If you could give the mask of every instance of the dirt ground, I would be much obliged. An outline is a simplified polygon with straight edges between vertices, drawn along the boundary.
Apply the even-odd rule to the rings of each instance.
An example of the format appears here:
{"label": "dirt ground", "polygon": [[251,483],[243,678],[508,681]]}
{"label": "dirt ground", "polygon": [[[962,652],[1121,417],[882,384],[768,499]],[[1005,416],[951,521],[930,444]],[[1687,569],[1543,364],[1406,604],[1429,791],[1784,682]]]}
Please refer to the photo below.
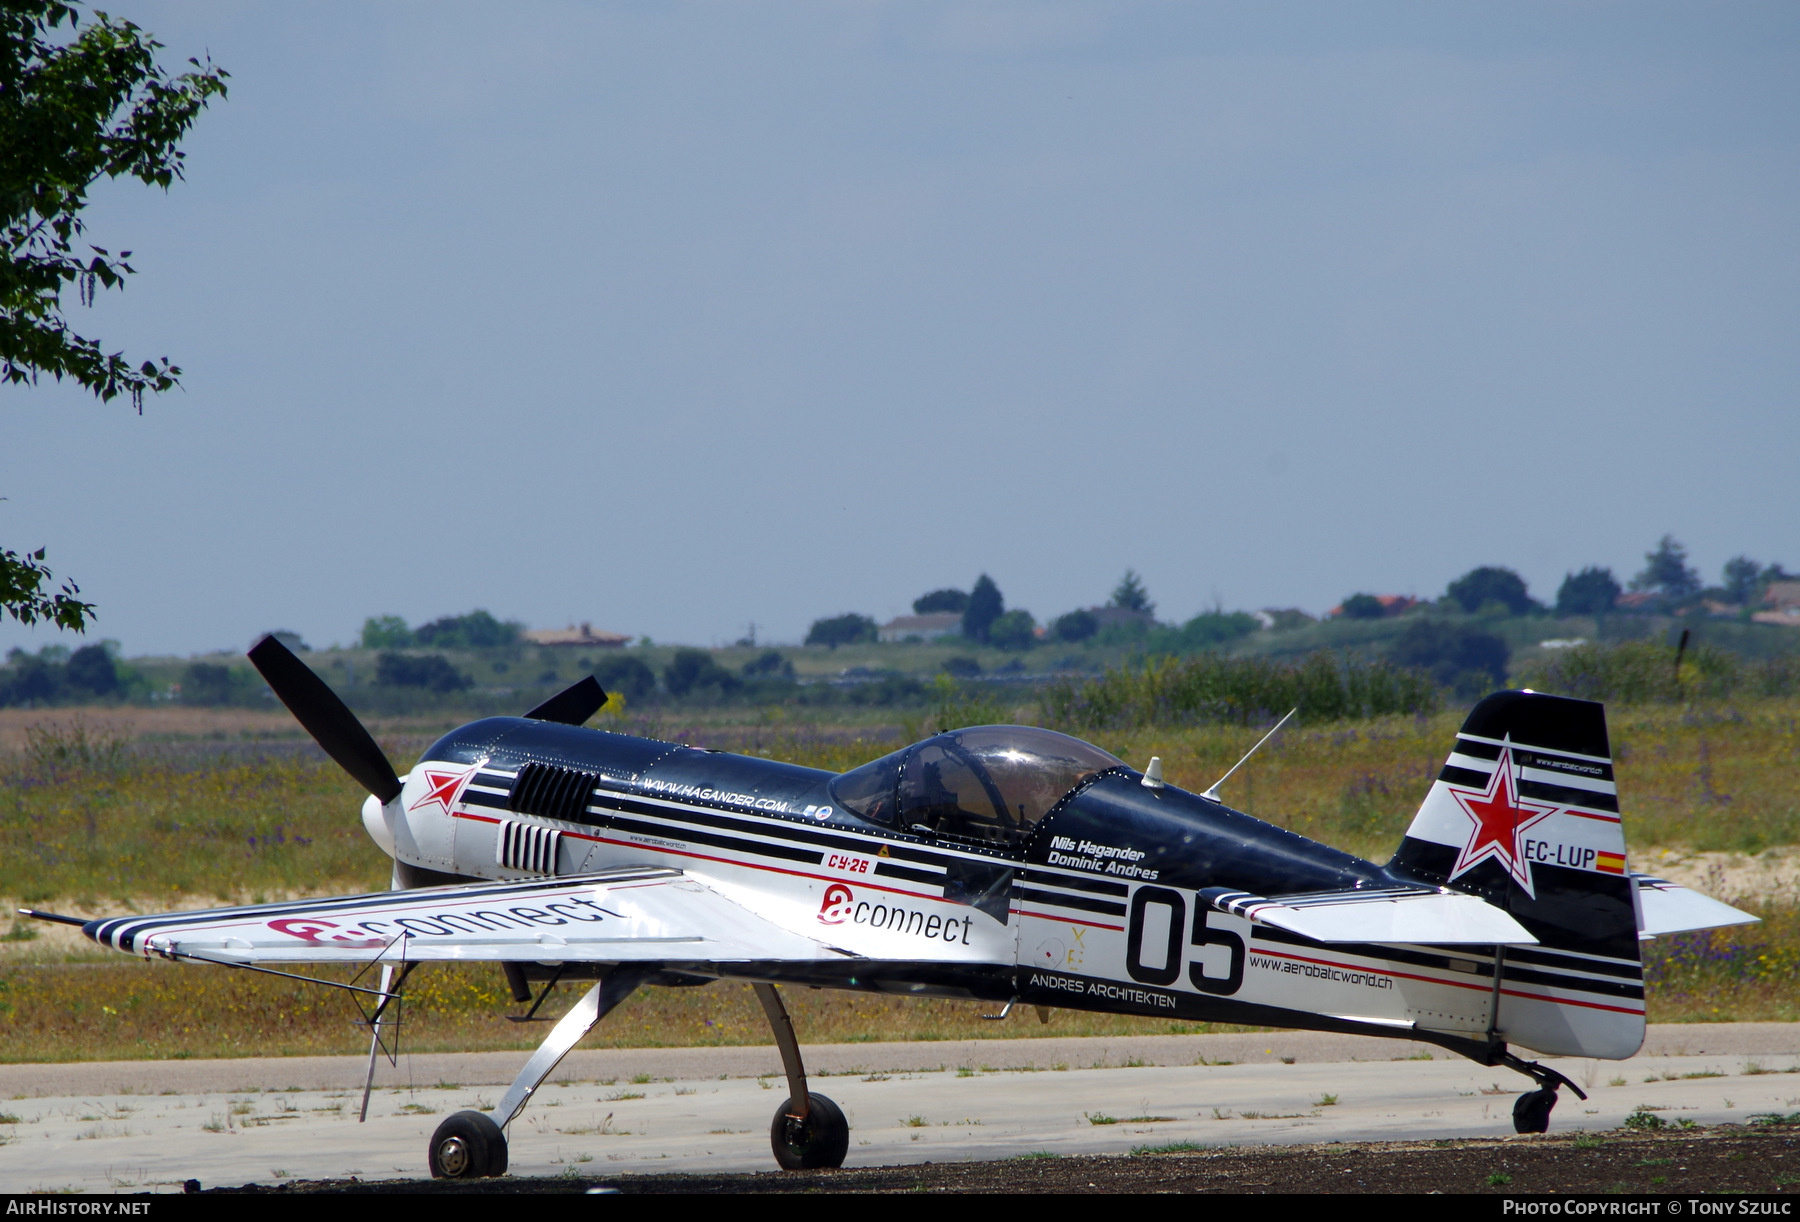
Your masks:
{"label": "dirt ground", "polygon": [[1769,904],[1800,904],[1800,847],[1784,846],[1753,854],[1720,851],[1698,852],[1679,849],[1646,849],[1631,856],[1631,869],[1667,879],[1730,903]]}
{"label": "dirt ground", "polygon": [[1702,1193],[1800,1194],[1800,1127],[1761,1130],[1723,1126],[1674,1134],[1583,1134],[1411,1143],[1342,1143],[1319,1146],[1257,1147],[1115,1157],[1028,1156],[993,1162],[933,1163],[836,1171],[701,1175],[567,1176],[451,1183],[444,1181],[319,1181],[209,1189],[225,1193],[582,1193],[594,1189],[633,1193],[1243,1193],[1495,1193],[1499,1194]]}

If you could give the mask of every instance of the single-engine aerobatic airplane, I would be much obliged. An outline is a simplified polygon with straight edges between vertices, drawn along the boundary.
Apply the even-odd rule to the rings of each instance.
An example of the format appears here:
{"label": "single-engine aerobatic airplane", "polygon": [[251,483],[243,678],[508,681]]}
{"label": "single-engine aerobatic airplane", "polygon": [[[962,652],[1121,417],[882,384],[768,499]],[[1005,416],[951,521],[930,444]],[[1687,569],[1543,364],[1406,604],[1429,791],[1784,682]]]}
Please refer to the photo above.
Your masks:
{"label": "single-engine aerobatic airplane", "polygon": [[1038,727],[986,726],[944,732],[842,774],[584,728],[606,697],[590,677],[519,718],[485,718],[447,734],[402,778],[352,712],[281,643],[264,637],[249,657],[321,747],[370,792],[362,821],[395,865],[389,893],[90,921],[29,912],[80,925],[95,942],[132,954],[279,971],[303,963],[382,965],[371,1022],[377,1045],[409,972],[425,961],[498,961],[521,1004],[535,982],[595,981],[554,1028],[492,1112],[453,1114],[432,1135],[427,1160],[434,1177],[498,1176],[509,1162],[505,1130],[562,1057],[609,1011],[642,985],[697,985],[724,978],[751,982],[769,1018],[790,1086],[770,1132],[782,1168],[841,1166],[850,1135],[841,1109],[810,1090],[777,985],[788,984],[1407,1038],[1521,1072],[1537,1083],[1514,1106],[1515,1129],[1543,1132],[1566,1077],[1511,1051],[1620,1060],[1639,1049],[1646,1021],[1640,941],[1657,934],[1743,923],[1755,918],[1687,889],[1629,871],[1602,705],[1523,691],[1498,692],[1473,708],[1393,859],[1383,867],[1300,836],[1164,782],[1156,760],[1142,773],[1088,743]]}

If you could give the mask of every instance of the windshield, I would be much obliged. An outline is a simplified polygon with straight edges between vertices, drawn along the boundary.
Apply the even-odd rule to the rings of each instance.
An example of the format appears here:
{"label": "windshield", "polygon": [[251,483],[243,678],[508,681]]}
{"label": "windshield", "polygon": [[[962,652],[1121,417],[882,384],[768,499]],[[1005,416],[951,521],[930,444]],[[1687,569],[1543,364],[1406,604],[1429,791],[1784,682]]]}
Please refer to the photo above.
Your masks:
{"label": "windshield", "polygon": [[909,832],[1007,845],[1018,844],[1065,795],[1100,772],[1124,766],[1123,761],[1083,741],[1053,731],[1021,726],[987,726],[951,731],[920,742],[841,775],[831,785],[838,804],[864,818]]}

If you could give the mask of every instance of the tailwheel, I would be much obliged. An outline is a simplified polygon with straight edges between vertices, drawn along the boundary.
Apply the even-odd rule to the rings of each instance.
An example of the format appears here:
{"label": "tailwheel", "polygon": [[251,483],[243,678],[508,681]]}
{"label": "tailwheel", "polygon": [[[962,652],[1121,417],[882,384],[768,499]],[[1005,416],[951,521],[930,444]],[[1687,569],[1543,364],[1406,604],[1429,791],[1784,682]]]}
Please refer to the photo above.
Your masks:
{"label": "tailwheel", "polygon": [[488,1116],[480,1112],[465,1110],[452,1115],[439,1126],[431,1138],[428,1154],[430,1173],[434,1178],[463,1179],[496,1177],[505,1174],[508,1163],[507,1141],[499,1126]]}
{"label": "tailwheel", "polygon": [[1513,1111],[1513,1121],[1516,1133],[1542,1133],[1548,1130],[1551,1113],[1558,1099],[1557,1088],[1553,1085],[1522,1094],[1515,1103]]}
{"label": "tailwheel", "polygon": [[808,1092],[809,1110],[804,1118],[793,1118],[794,1102],[790,1097],[777,1111],[771,1124],[771,1143],[776,1160],[783,1170],[819,1169],[841,1167],[847,1155],[849,1140],[849,1125],[840,1108],[828,1097]]}

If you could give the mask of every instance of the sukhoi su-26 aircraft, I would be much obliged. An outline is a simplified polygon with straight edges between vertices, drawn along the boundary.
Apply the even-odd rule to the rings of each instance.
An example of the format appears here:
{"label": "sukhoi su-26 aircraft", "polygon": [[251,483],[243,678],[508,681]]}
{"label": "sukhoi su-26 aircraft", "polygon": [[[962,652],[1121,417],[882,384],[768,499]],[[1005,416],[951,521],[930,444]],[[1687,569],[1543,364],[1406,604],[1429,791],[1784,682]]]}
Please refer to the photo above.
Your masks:
{"label": "sukhoi su-26 aircraft", "polygon": [[591,982],[491,1111],[449,1116],[427,1147],[431,1174],[451,1178],[501,1175],[508,1164],[507,1128],[563,1055],[636,988],[750,981],[768,1015],[790,1087],[770,1126],[774,1156],[784,1169],[842,1165],[849,1125],[833,1101],[809,1090],[797,1041],[777,987],[797,985],[1050,1007],[1415,1039],[1533,1079],[1513,1110],[1518,1131],[1544,1131],[1566,1077],[1515,1052],[1619,1060],[1639,1049],[1646,1022],[1640,942],[1656,935],[1755,919],[1703,895],[1629,870],[1603,706],[1526,691],[1497,692],[1473,708],[1392,860],[1380,866],[1229,808],[1210,791],[1191,794],[1076,738],[1029,726],[981,726],[940,733],[842,774],[585,728],[606,697],[590,677],[525,715],[477,720],[442,737],[403,778],[347,707],[281,643],[268,636],[248,656],[321,747],[369,791],[362,822],[394,863],[392,890],[377,894],[87,921],[66,917],[99,944],[136,955],[285,973],[302,964],[380,965],[358,994],[374,1032],[369,1072],[409,973],[422,963],[497,961],[521,1005],[561,982]]}

